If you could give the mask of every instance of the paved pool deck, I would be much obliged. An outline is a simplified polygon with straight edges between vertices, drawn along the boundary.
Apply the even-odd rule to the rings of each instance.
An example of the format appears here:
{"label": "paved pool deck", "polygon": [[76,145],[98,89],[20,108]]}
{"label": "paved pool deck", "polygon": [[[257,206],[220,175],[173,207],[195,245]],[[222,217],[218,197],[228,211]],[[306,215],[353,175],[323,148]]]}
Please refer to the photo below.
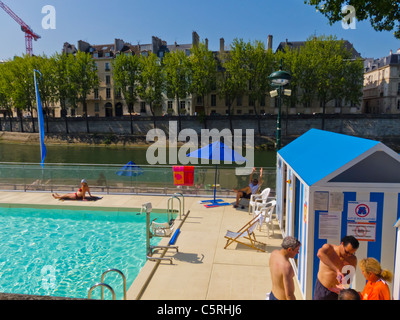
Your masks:
{"label": "paved pool deck", "polygon": [[[185,197],[185,213],[189,211],[187,216],[182,215],[182,219],[176,218],[175,227],[179,226],[183,220],[180,233],[175,244],[180,252],[171,249],[158,251],[162,254],[153,254],[157,257],[172,258],[172,265],[169,260],[155,261],[147,261],[136,279],[127,291],[127,299],[132,300],[264,300],[266,293],[271,291],[270,271],[268,263],[270,254],[274,249],[279,249],[282,241],[282,236],[276,220],[274,220],[274,235],[267,236],[267,229],[264,224],[262,229],[255,232],[257,240],[267,244],[264,248],[266,252],[257,251],[240,244],[235,243],[224,249],[226,241],[224,237],[227,230],[236,231],[253,218],[248,212],[248,206],[244,209],[234,209],[232,205],[208,208],[198,202],[205,198],[193,197]],[[153,208],[166,209],[169,196],[113,195],[102,195],[102,200],[92,201],[62,201],[54,199],[49,192],[15,192],[1,191],[0,196],[0,203],[30,204],[39,205],[105,207],[129,207],[140,208],[143,203],[151,202]],[[297,299],[301,299],[301,294],[295,279],[296,288],[295,293]],[[159,245],[167,245],[169,238],[163,238]],[[223,198],[228,202],[233,202],[233,198]]]}

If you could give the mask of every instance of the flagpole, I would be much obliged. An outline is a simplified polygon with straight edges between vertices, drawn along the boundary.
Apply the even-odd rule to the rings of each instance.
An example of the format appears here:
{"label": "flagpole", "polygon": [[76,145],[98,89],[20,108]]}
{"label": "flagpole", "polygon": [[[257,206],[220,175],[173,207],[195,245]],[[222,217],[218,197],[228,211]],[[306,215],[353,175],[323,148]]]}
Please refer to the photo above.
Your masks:
{"label": "flagpole", "polygon": [[[39,136],[39,142],[40,142],[41,131],[40,124],[39,110],[38,101],[38,91],[37,84],[36,73],[34,69],[34,78],[35,86],[36,102],[37,106],[38,120]],[[43,144],[39,143],[40,145],[40,155],[42,155],[42,145]]]}
{"label": "flagpole", "polygon": [[41,156],[41,165],[43,169],[44,167],[44,159],[46,155],[47,151],[45,146],[44,143],[44,132],[43,113],[37,84],[36,73],[37,72],[41,73],[39,71],[34,69],[33,71],[34,75],[35,88],[37,107],[38,122],[39,132],[40,152]]}

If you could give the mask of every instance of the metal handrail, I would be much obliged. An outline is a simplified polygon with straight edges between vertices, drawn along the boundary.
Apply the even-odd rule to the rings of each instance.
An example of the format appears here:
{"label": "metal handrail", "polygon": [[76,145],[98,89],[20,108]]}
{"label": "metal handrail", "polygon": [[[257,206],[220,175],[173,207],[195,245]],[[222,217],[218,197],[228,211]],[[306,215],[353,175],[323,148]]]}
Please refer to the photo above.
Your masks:
{"label": "metal handrail", "polygon": [[[103,273],[101,279],[101,283],[104,283],[104,279],[106,274],[110,272],[116,272],[122,276],[123,280],[123,299],[126,300],[126,286],[127,288],[126,282],[126,278],[123,273],[123,272],[117,269],[109,269]],[[104,287],[101,287],[101,298],[103,301],[104,295]]]}
{"label": "metal handrail", "polygon": [[113,300],[117,300],[116,299],[115,293],[111,286],[108,285],[104,283],[97,283],[89,289],[88,298],[91,299],[91,296],[92,290],[99,286],[108,288],[111,292],[112,294]]}
{"label": "metal handrail", "polygon": [[[173,218],[173,210],[174,212],[173,205],[173,199],[177,199],[179,202],[179,218],[181,221],[181,209],[182,211],[181,199],[180,199],[175,195],[174,195],[170,197],[167,202],[167,207],[168,221],[170,221],[169,217],[170,211],[172,215]],[[172,207],[170,207],[170,202],[172,205]]]}
{"label": "metal handrail", "polygon": [[173,196],[181,196],[182,198],[182,210],[184,216],[185,214],[185,201],[183,193],[179,192],[177,192],[173,194],[175,195]]}

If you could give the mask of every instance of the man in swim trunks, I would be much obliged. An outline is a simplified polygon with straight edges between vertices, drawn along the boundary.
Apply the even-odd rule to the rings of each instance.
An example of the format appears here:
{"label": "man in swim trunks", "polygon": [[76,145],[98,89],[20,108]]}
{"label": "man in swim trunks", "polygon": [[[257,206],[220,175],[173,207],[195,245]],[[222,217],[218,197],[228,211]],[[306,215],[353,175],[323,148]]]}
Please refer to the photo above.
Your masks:
{"label": "man in swim trunks", "polygon": [[295,287],[293,279],[294,275],[294,271],[290,262],[289,259],[294,257],[298,254],[301,242],[293,237],[289,236],[284,238],[281,245],[282,249],[272,251],[269,261],[270,273],[271,271],[272,289],[268,300],[296,300],[294,293]]}
{"label": "man in swim trunks", "polygon": [[60,195],[57,193],[51,195],[56,199],[60,199],[63,200],[67,199],[70,200],[88,200],[84,198],[86,193],[87,192],[91,198],[92,196],[90,192],[90,189],[85,179],[82,179],[81,182],[81,188],[75,193],[70,193],[62,195]]}
{"label": "man in swim trunks", "polygon": [[354,267],[355,270],[357,263],[357,257],[354,255],[359,246],[358,240],[352,236],[345,236],[342,240],[340,245],[324,244],[318,251],[317,255],[320,260],[319,270],[315,284],[313,300],[338,300],[338,293],[343,289],[342,280],[345,276],[342,271],[344,266],[349,265]]}
{"label": "man in swim trunks", "polygon": [[239,189],[233,189],[233,191],[237,193],[236,197],[236,201],[233,208],[237,208],[239,204],[240,199],[243,198],[250,199],[251,195],[257,193],[258,189],[262,182],[262,180],[261,182],[263,170],[261,167],[260,171],[260,175],[258,181],[257,179],[253,179],[253,175],[256,169],[254,167],[250,176],[249,182],[248,186],[238,190]]}

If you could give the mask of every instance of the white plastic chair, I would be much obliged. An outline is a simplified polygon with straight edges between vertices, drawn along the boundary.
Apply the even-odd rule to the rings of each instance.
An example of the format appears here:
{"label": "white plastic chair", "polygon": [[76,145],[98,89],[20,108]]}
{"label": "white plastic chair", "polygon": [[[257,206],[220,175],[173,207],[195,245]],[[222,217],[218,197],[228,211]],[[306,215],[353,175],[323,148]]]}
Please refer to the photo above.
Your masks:
{"label": "white plastic chair", "polygon": [[256,206],[260,204],[264,204],[267,203],[267,200],[271,190],[270,188],[266,188],[259,194],[252,194],[250,198],[249,205],[249,214],[253,212],[252,211],[256,210]]}
{"label": "white plastic chair", "polygon": [[[270,228],[272,231],[273,236],[274,234],[274,230],[273,226],[272,215],[275,209],[276,205],[276,200],[272,200],[263,205],[258,206],[254,214],[256,217],[259,213],[260,214],[264,217],[262,219],[265,223],[267,227],[267,231],[268,239],[270,236]],[[261,225],[260,223],[260,231],[261,229],[262,223]]]}

